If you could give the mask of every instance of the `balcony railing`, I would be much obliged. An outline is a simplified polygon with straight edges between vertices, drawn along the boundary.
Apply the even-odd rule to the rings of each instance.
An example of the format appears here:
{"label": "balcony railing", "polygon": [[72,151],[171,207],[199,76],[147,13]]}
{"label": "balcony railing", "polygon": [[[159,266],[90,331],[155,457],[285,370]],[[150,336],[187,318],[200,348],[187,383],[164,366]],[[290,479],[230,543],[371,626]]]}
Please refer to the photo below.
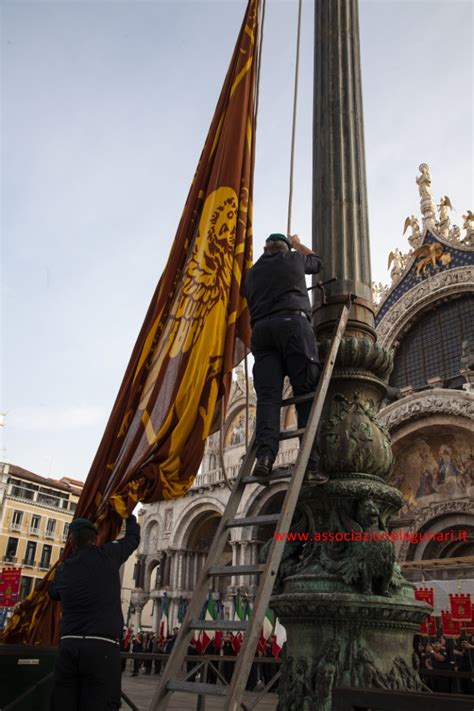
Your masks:
{"label": "balcony railing", "polygon": [[56,538],[55,537],[55,532],[53,531],[46,531],[45,534],[45,538],[52,539]]}
{"label": "balcony railing", "polygon": [[46,570],[48,570],[50,566],[50,563],[45,561],[40,561],[38,565],[39,569]]}
{"label": "balcony railing", "polygon": [[23,559],[23,565],[29,567],[35,567],[36,565],[36,561],[32,559],[28,558],[24,558],[26,559]]}
{"label": "balcony railing", "polygon": [[68,537],[68,534],[66,533],[61,535],[61,542],[66,542]]}
{"label": "balcony railing", "polygon": [[12,531],[21,531],[21,523],[14,523],[12,522],[9,527],[9,530]]}
{"label": "balcony railing", "polygon": [[32,535],[39,536],[40,534],[40,529],[37,527],[31,527],[30,525],[29,534]]}
{"label": "balcony railing", "polygon": [[17,557],[7,555],[3,557],[3,562],[7,563],[16,564],[18,559],[17,558]]}

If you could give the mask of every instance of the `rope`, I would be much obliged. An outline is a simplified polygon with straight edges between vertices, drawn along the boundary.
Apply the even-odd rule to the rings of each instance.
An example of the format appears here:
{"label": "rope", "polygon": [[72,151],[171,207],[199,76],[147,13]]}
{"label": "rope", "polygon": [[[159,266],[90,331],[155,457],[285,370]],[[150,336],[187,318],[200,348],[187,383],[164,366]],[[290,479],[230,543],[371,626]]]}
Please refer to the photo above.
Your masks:
{"label": "rope", "polygon": [[298,84],[299,68],[300,43],[301,29],[302,0],[299,0],[298,9],[297,37],[295,69],[294,92],[293,110],[292,121],[292,133],[290,157],[289,197],[288,206],[288,213],[287,234],[291,235],[292,199],[293,201],[293,183],[294,163],[295,141],[295,135],[297,111]]}

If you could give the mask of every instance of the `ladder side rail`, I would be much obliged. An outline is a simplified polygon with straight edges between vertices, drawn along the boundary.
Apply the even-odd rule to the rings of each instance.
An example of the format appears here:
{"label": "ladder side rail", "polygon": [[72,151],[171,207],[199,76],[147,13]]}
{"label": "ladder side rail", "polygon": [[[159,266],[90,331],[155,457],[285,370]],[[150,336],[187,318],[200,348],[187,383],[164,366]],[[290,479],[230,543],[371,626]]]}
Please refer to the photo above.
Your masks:
{"label": "ladder side rail", "polygon": [[[273,589],[286,541],[278,540],[274,536],[269,552],[265,570],[262,574],[248,630],[235,666],[225,707],[226,711],[240,711],[242,698],[250,671],[261,628]],[[280,515],[279,530],[289,530],[296,506],[313,443],[318,427],[340,343],[346,327],[350,310],[349,305],[344,305],[322,373],[315,396],[293,474],[290,481]]]}
{"label": "ladder side rail", "polygon": [[245,486],[242,482],[243,477],[250,474],[255,455],[256,448],[254,435],[243,461],[225,510],[220,520],[203,567],[199,576],[195,590],[187,609],[180,629],[169,658],[150,705],[149,711],[162,711],[166,708],[172,692],[167,690],[167,685],[169,681],[177,676],[181,669],[193,631],[190,627],[192,619],[198,619],[209,592],[209,567],[222,555],[230,533],[227,523],[236,516]]}

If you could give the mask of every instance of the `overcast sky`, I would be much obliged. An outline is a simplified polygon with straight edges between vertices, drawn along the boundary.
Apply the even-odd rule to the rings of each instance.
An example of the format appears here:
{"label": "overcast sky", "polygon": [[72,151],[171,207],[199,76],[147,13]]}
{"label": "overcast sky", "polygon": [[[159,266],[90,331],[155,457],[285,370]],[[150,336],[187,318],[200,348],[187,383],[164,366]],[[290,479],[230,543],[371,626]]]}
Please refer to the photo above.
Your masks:
{"label": "overcast sky", "polygon": [[[2,459],[47,476],[85,478],[98,445],[144,315],[167,258],[244,13],[246,0],[44,1],[2,0],[2,288],[2,409],[4,416]],[[473,3],[469,0],[360,0],[360,20],[369,211],[374,281],[388,282],[387,253],[396,246],[409,250],[402,232],[405,216],[419,213],[419,196],[415,181],[421,161],[430,164],[434,198],[447,194],[455,207],[454,221],[462,226],[462,213],[474,207],[472,176],[473,88]],[[258,127],[254,215],[256,256],[269,232],[285,231],[297,5],[296,0],[267,0]],[[310,244],[313,1],[303,1],[303,27],[295,173],[293,228]]]}

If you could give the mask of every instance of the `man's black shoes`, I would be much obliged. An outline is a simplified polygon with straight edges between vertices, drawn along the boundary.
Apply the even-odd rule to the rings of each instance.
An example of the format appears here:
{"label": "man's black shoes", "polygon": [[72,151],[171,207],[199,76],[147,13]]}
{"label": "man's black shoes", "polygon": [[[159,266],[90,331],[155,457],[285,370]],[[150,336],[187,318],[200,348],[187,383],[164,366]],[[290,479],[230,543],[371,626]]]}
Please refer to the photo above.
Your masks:
{"label": "man's black shoes", "polygon": [[265,455],[258,458],[253,470],[252,476],[256,478],[267,478],[271,473],[274,460],[271,455]]}

